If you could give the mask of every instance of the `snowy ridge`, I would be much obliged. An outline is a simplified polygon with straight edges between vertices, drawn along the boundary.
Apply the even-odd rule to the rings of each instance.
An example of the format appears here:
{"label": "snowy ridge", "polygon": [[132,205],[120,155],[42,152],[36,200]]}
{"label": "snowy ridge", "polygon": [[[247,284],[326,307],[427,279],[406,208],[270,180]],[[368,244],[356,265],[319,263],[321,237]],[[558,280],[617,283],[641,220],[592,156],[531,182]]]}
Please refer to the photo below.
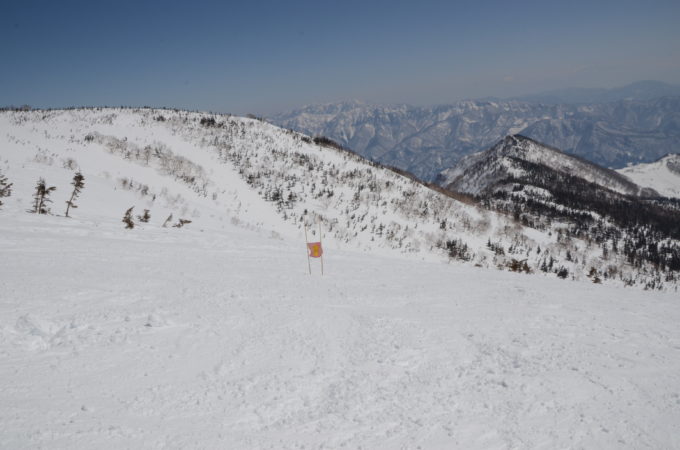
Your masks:
{"label": "snowy ridge", "polygon": [[457,191],[477,195],[503,181],[510,176],[518,178],[528,175],[515,161],[527,161],[570,176],[575,176],[622,194],[652,196],[657,194],[651,190],[645,190],[614,171],[600,167],[592,163],[565,153],[520,135],[514,135],[505,138],[487,151],[477,153],[464,157],[453,167],[442,172],[436,182]]}
{"label": "snowy ridge", "polygon": [[654,190],[663,196],[670,197],[680,198],[680,154],[669,154],[652,163],[634,165],[618,170],[619,173],[627,177],[640,186],[644,186]]}
{"label": "snowy ridge", "polygon": [[[624,254],[629,265],[646,260],[673,279],[680,270],[680,203],[660,196],[654,189],[640,187],[621,174],[595,165],[519,135],[507,137],[489,150],[465,157],[455,166],[439,175],[438,182],[448,190],[474,195],[483,205],[491,210],[510,214],[524,225],[543,230],[553,229],[556,222],[564,225],[559,231],[569,239],[575,236],[600,245],[604,259],[608,259],[610,251]],[[547,269],[543,262],[541,270]]]}
{"label": "snowy ridge", "polygon": [[[76,169],[80,169],[88,181],[75,217],[95,223],[120,223],[124,211],[135,205],[135,215],[149,208],[153,219],[148,223],[139,223],[139,227],[160,227],[172,213],[172,224],[181,218],[193,221],[188,227],[217,231],[235,223],[295,240],[302,239],[304,225],[322,224],[326,245],[438,260],[458,259],[483,267],[534,272],[547,265],[544,273],[588,281],[596,274],[610,282],[666,288],[674,285],[674,277],[661,282],[661,275],[650,266],[630,267],[621,256],[612,255],[606,258],[579,238],[563,242],[553,228],[527,228],[505,215],[479,209],[343,150],[316,145],[309,137],[253,119],[166,110],[85,109],[60,111],[5,112],[0,115],[0,136],[3,140],[2,170],[16,186],[1,214],[26,214],[35,182],[42,175],[50,186],[60,182],[53,197],[55,214],[70,192],[67,184]],[[311,227],[312,238],[317,234],[316,227]]]}

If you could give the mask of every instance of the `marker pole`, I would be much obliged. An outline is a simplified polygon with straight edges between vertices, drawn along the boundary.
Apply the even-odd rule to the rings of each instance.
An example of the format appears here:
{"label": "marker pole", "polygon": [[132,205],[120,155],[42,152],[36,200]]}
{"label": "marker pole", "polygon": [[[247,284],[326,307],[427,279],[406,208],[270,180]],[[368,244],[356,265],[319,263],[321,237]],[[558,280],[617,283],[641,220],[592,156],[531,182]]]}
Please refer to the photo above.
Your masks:
{"label": "marker pole", "polygon": [[309,253],[308,240],[307,235],[306,222],[304,225],[305,237],[306,245],[305,247],[307,256],[308,264],[309,275],[311,275],[311,266]]}
{"label": "marker pole", "polygon": [[318,223],[319,229],[319,239],[321,254],[320,253],[321,272],[322,277],[324,272],[323,259],[323,248],[322,243],[321,228],[321,224],[319,219]]}

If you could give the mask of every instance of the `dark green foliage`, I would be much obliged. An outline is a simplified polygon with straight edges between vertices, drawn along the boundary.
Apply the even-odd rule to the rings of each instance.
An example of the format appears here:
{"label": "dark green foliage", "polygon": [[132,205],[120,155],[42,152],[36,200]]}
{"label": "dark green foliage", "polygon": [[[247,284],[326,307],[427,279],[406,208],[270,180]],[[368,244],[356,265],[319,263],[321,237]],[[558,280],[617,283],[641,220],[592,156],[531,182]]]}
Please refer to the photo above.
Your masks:
{"label": "dark green foliage", "polygon": [[516,272],[521,272],[530,273],[532,272],[530,268],[527,263],[527,260],[521,260],[521,261],[514,258],[512,258],[507,264],[507,266],[511,271]]}
{"label": "dark green foliage", "polygon": [[321,146],[334,148],[340,150],[347,150],[342,145],[325,136],[318,136],[313,138],[313,142],[316,144]]}
{"label": "dark green foliage", "polygon": [[85,177],[78,171],[74,176],[73,180],[72,180],[71,184],[74,188],[71,195],[70,200],[66,201],[67,207],[65,215],[67,217],[69,217],[69,208],[77,208],[74,202],[84,187],[84,183]]}
{"label": "dark green foliage", "polygon": [[211,117],[208,118],[204,117],[200,119],[200,124],[207,127],[214,127],[216,126],[216,122],[215,118]]}
{"label": "dark green foliage", "polygon": [[0,206],[4,205],[3,204],[2,199],[10,196],[12,191],[11,188],[13,184],[8,182],[8,180],[0,171]]}
{"label": "dark green foliage", "polygon": [[39,178],[36,186],[36,190],[34,194],[34,199],[33,208],[30,212],[38,214],[50,214],[50,209],[48,204],[53,202],[49,197],[52,192],[56,190],[56,187],[47,187],[45,180],[43,178]]}
{"label": "dark green foliage", "polygon": [[142,215],[138,215],[137,218],[139,222],[148,223],[151,217],[150,215],[150,211],[148,209],[144,209],[144,213]]}
{"label": "dark green foliage", "polygon": [[468,245],[458,238],[453,240],[447,240],[445,243],[445,247],[447,251],[450,258],[459,260],[468,261],[472,259],[472,256]]}
{"label": "dark green foliage", "polygon": [[132,212],[134,208],[135,207],[130,207],[125,213],[123,218],[122,221],[126,226],[124,227],[127,229],[133,229],[135,225],[133,219]]}
{"label": "dark green foliage", "polygon": [[501,243],[494,243],[490,241],[490,238],[487,243],[487,247],[491,250],[497,255],[502,256],[500,255],[505,255],[505,251]]}

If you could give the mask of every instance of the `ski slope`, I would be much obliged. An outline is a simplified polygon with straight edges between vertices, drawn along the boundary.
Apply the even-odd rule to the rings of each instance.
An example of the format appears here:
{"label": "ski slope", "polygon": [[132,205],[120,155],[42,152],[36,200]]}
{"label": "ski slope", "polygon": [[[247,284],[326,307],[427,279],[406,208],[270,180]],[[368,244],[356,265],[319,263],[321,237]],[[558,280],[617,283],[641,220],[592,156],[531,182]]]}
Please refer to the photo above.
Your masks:
{"label": "ski slope", "polygon": [[651,292],[475,268],[470,266],[341,250],[327,251],[323,278],[316,263],[308,275],[304,242],[230,223],[217,230],[155,228],[124,230],[118,221],[92,221],[9,212],[0,219],[0,448],[176,448],[364,448],[491,449],[524,448],[672,449],[680,447],[680,306],[676,293]]}
{"label": "ski slope", "polygon": [[[563,262],[566,248],[556,238],[440,195],[412,181],[343,152],[312,145],[297,135],[254,120],[221,116],[223,128],[200,125],[204,114],[175,111],[101,109],[0,113],[0,170],[14,185],[0,212],[0,448],[92,449],[147,448],[329,448],[481,448],[680,448],[680,311],[676,285],[669,283],[661,293],[621,287],[613,278],[598,286],[582,276],[583,281],[559,280],[552,274],[523,275],[487,268],[502,264],[484,247],[488,239],[522,248],[537,244]],[[318,261],[312,261],[313,276],[309,276],[301,219],[309,220],[315,211],[323,223],[325,276],[320,277]],[[449,236],[462,237],[478,255],[468,263],[453,261],[431,243]],[[27,214],[38,177],[55,186],[51,215]],[[62,217],[76,168],[85,174],[85,187],[70,218]],[[263,198],[273,186],[285,186],[299,198],[293,207],[281,209]],[[131,205],[137,215],[150,208],[151,221],[126,231],[120,219]],[[584,269],[601,261],[582,246],[578,254]],[[183,228],[162,227],[168,215],[193,221]]]}

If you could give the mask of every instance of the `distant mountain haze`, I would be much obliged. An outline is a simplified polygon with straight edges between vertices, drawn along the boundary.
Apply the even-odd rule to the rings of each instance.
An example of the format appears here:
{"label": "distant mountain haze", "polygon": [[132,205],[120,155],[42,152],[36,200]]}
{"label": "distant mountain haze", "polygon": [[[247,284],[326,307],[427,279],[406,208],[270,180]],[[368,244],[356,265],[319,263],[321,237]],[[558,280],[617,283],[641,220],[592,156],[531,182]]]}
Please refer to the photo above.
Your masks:
{"label": "distant mountain haze", "polygon": [[[515,100],[466,100],[447,105],[419,107],[407,105],[376,105],[353,101],[310,106],[269,117],[273,123],[311,135],[324,135],[368,158],[409,171],[422,179],[431,180],[441,171],[453,165],[465,155],[487,149],[505,136],[518,133],[606,167],[621,168],[631,164],[655,161],[667,153],[680,151],[680,87],[657,82],[638,82],[621,88],[588,90],[574,89],[530,96],[537,101]],[[591,99],[587,104],[579,100]]]}
{"label": "distant mountain haze", "polygon": [[680,96],[680,85],[673,85],[657,81],[639,81],[625,86],[611,89],[599,88],[570,88],[548,91],[540,93],[514,97],[513,99],[523,101],[552,104],[579,104],[602,103],[613,102],[621,100],[649,100],[666,96]]}

